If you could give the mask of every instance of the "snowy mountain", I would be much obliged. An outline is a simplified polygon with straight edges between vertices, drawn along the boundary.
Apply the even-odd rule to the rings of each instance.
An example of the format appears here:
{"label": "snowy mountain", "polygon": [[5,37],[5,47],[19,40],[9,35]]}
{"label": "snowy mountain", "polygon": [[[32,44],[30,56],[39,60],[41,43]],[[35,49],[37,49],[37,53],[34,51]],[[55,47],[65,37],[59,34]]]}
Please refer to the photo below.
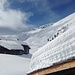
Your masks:
{"label": "snowy mountain", "polygon": [[[72,27],[75,23],[74,24],[75,19],[74,16],[75,18],[75,13],[72,14],[65,18],[57,22],[52,25],[49,24],[46,28],[44,28],[38,32],[34,34],[31,35],[25,42],[26,42],[30,45],[31,49],[31,52],[32,54],[38,50],[38,48],[42,47],[43,46],[54,39],[56,37],[62,34],[66,31],[67,31],[68,28]],[[37,31],[37,30],[36,29],[36,31]]]}
{"label": "snowy mountain", "polygon": [[[27,32],[23,32],[19,34],[15,34],[11,35],[7,34],[6,35],[4,34],[0,34],[0,39],[11,40],[15,40],[19,39],[19,40],[23,41],[27,40],[30,36],[39,32],[43,29],[42,27],[38,27],[40,28],[35,28]],[[45,27],[43,26],[45,29],[46,25]]]}
{"label": "snowy mountain", "polygon": [[[55,64],[63,62],[74,57],[75,57],[75,13],[74,13],[69,16],[57,22],[52,26],[51,27],[52,29],[51,28],[51,33],[54,34],[58,32],[59,30],[59,34],[57,35],[55,36],[57,37],[53,37],[53,39],[48,43],[44,46],[38,49],[39,50],[35,52],[32,57],[31,62],[31,72],[35,71],[36,70],[52,66]],[[56,29],[53,33],[52,30],[54,30],[55,29],[56,27]]]}

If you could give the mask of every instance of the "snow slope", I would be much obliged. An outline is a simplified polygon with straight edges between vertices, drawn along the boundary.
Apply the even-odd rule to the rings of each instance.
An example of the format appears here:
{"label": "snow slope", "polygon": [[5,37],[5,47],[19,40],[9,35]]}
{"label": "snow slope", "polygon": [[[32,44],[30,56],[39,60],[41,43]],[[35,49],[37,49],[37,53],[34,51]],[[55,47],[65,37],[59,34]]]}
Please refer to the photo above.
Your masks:
{"label": "snow slope", "polygon": [[61,26],[67,26],[66,31],[65,29],[63,33],[60,32],[60,35],[59,35],[51,41],[44,46],[38,49],[39,50],[35,52],[32,57],[31,62],[31,71],[34,71],[39,69],[48,67],[54,65],[56,63],[62,62],[68,60],[70,58],[75,57],[75,13],[73,13],[73,14],[59,21],[52,26],[53,30],[56,26],[56,29],[63,31],[64,30],[60,30],[64,28]]}
{"label": "snow slope", "polygon": [[4,35],[0,34],[0,39],[5,40],[15,40],[19,39],[19,40],[23,41],[30,37],[30,34],[27,34],[27,32],[23,32],[19,34],[17,34],[13,35],[15,34],[11,35],[6,35],[2,34]]}
{"label": "snow slope", "polygon": [[29,69],[30,59],[28,58],[26,58],[14,55],[10,55],[0,54],[0,75],[26,75],[26,72],[30,70]]}
{"label": "snow slope", "polygon": [[38,48],[42,47],[43,46],[49,42],[48,39],[50,40],[54,39],[54,35],[57,35],[57,33],[62,34],[65,30],[63,32],[63,28],[66,28],[67,31],[67,27],[68,28],[74,25],[75,24],[74,20],[75,22],[75,18],[73,17],[75,17],[75,13],[74,13],[65,18],[57,22],[52,25],[49,24],[48,26],[35,34],[31,35],[25,42],[29,43],[28,44],[31,48],[31,52],[32,54],[38,50]]}

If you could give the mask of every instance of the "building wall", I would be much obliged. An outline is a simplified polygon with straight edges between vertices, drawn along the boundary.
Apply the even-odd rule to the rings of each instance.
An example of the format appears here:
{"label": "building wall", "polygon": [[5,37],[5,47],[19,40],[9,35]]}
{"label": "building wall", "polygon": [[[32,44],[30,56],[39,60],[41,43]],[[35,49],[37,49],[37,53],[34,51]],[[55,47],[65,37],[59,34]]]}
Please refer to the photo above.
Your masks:
{"label": "building wall", "polygon": [[9,52],[9,50],[8,49],[1,46],[0,47],[0,53],[4,53],[4,54]]}
{"label": "building wall", "polygon": [[27,54],[29,54],[29,49],[31,48],[27,45],[22,45],[24,49],[24,53]]}

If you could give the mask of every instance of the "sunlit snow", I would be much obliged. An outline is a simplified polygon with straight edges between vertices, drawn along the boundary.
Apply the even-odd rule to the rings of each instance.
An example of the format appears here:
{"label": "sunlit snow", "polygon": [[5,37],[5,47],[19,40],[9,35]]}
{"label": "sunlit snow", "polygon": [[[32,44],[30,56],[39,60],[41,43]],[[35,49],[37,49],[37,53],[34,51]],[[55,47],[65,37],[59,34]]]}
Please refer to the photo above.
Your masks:
{"label": "sunlit snow", "polygon": [[[71,58],[75,57],[75,17],[74,19],[75,14],[75,13],[71,15],[66,18],[61,20],[53,25],[53,27],[57,27],[59,28],[57,29],[62,31],[60,32],[58,36],[53,39],[48,43],[44,46],[38,49],[39,50],[35,52],[32,57],[31,62],[31,71],[32,71],[44,68],[51,66],[52,66],[56,63],[59,63],[67,60]],[[66,29],[63,27],[66,26],[67,28]],[[61,24],[62,24],[64,25],[60,27]],[[64,29],[66,30],[62,30],[63,29]]]}

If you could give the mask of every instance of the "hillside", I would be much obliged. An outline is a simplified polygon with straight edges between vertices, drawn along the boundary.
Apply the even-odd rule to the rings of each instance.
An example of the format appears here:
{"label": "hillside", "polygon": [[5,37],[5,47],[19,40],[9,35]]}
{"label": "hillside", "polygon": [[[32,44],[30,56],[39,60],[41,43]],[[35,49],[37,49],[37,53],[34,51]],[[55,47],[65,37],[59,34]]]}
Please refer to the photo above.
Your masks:
{"label": "hillside", "polygon": [[49,25],[38,32],[34,34],[31,35],[25,42],[26,42],[30,45],[31,49],[31,52],[32,54],[38,50],[38,48],[42,47],[43,46],[54,39],[56,37],[60,35],[65,32],[68,28],[72,27],[75,23],[74,24],[75,19],[74,16],[75,18],[75,13],[72,14],[65,18],[57,22],[52,25],[49,24]]}
{"label": "hillside", "polygon": [[[75,18],[75,13],[62,20],[56,23],[57,25],[57,26],[61,27],[60,26],[60,25],[63,21],[64,23],[64,27],[66,25],[65,22],[65,20],[68,25],[68,27],[65,32],[64,30],[64,34],[63,32],[61,35],[59,35],[51,41],[44,46],[38,49],[38,51],[36,51],[33,55],[31,61],[32,59],[31,64],[31,71],[33,71],[44,68],[51,66],[52,66],[57,63],[63,62],[71,58],[75,57],[75,20],[74,16]],[[52,25],[55,27],[56,25]]]}

